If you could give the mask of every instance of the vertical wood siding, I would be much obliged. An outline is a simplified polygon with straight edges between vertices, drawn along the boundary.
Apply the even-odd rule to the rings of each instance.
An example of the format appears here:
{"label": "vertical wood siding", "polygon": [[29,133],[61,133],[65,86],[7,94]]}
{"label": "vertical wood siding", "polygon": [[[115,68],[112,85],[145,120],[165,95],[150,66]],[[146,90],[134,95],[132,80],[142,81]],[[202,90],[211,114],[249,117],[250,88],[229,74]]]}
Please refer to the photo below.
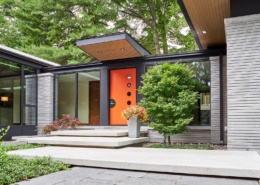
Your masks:
{"label": "vertical wood siding", "polygon": [[227,101],[227,113],[228,133],[227,135],[228,149],[241,150],[253,150],[260,151],[260,33],[260,14],[253,15],[233,18],[225,19],[225,26],[227,45]]}

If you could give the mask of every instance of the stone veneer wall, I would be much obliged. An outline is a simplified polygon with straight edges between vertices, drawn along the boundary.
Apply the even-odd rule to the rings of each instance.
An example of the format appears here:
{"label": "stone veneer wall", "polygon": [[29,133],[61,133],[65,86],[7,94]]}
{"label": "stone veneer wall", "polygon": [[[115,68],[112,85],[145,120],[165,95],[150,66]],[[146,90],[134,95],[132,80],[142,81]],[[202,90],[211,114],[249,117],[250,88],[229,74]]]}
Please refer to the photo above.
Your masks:
{"label": "stone veneer wall", "polygon": [[[223,143],[223,142],[220,137],[220,105],[221,107],[220,100],[220,59],[219,61],[220,57],[218,56],[216,57],[210,57],[211,75],[211,143]],[[223,59],[223,63],[225,63],[224,58]]]}
{"label": "stone veneer wall", "polygon": [[40,129],[37,134],[41,134],[41,129],[44,125],[48,124],[53,121],[53,94],[54,88],[53,90],[54,84],[54,75],[50,73],[46,73],[42,74],[39,74],[38,77],[38,126]]}
{"label": "stone veneer wall", "polygon": [[25,78],[25,82],[26,86],[25,91],[25,124],[28,125],[36,125],[36,90],[37,90],[36,87],[36,75],[26,75]]}
{"label": "stone veneer wall", "polygon": [[260,14],[231,18],[225,19],[225,25],[227,48],[227,93],[228,91],[227,100],[227,120],[228,128],[227,143],[228,149],[237,150],[253,150],[260,151],[260,33]]}

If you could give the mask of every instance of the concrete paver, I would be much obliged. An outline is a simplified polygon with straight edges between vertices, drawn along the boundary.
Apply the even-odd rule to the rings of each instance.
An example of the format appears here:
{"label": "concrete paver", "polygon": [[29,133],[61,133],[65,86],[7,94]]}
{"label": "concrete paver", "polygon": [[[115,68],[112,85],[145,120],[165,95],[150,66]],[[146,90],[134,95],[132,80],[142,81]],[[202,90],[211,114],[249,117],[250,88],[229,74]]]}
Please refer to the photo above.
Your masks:
{"label": "concrete paver", "polygon": [[21,185],[259,185],[256,179],[246,179],[222,178],[212,177],[194,176],[167,174],[158,173],[142,172],[120,170],[106,169],[97,168],[81,167],[75,167],[71,170],[63,171],[48,175],[21,182],[14,184]]}
{"label": "concrete paver", "polygon": [[94,147],[103,147],[114,148],[126,146],[145,142],[149,140],[149,138],[147,137],[134,138],[122,137],[79,137],[59,136],[51,136],[47,137],[43,137],[25,138],[20,138],[17,140],[22,141],[27,141],[28,143],[41,144],[53,145],[66,146],[75,146]]}
{"label": "concrete paver", "polygon": [[226,151],[194,150],[164,149],[145,148],[131,147],[119,149],[86,148],[70,147],[55,147],[48,147],[8,152],[11,154],[16,154],[28,158],[32,158],[38,156],[50,156],[55,160],[59,160],[71,165],[82,166],[108,168],[144,171],[156,172],[175,173],[198,175],[230,176],[235,177],[260,178],[260,157],[257,152],[249,151]]}

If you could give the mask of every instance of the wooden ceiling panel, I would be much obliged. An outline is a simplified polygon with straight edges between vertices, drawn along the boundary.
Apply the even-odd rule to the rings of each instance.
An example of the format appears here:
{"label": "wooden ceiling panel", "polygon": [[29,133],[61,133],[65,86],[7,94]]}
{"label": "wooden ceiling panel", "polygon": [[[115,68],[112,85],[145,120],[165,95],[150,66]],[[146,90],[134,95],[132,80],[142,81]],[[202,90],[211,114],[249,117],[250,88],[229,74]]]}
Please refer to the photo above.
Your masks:
{"label": "wooden ceiling panel", "polygon": [[184,5],[191,21],[194,28],[197,36],[203,49],[206,49],[211,46],[225,45],[225,36],[224,23],[224,19],[230,17],[230,0],[183,0]]}
{"label": "wooden ceiling panel", "polygon": [[118,40],[114,41],[100,43],[87,45],[79,46],[81,49],[91,55],[97,59],[101,61],[108,60],[120,59],[127,58],[139,57],[142,55],[136,50],[135,50],[129,42],[125,40]]}
{"label": "wooden ceiling panel", "polygon": [[94,57],[100,61],[104,61],[121,59],[139,57],[151,54],[144,48],[133,38],[128,34],[124,32],[122,33],[117,33],[109,35],[100,36],[87,39],[79,40],[77,42],[77,46],[84,51],[90,55]]}

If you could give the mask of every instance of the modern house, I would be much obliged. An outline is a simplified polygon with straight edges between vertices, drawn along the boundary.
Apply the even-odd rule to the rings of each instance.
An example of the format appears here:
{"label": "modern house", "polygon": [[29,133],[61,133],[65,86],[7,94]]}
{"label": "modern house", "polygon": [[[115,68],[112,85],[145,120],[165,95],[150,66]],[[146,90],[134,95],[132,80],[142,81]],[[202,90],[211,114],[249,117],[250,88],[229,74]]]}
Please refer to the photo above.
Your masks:
{"label": "modern house", "polygon": [[[136,90],[141,84],[141,76],[152,66],[158,63],[167,62],[175,63],[179,61],[193,66],[199,86],[197,90],[201,96],[198,102],[198,108],[194,112],[194,120],[190,123],[189,132],[172,137],[173,141],[180,142],[189,142],[227,144],[228,149],[241,150],[260,150],[260,94],[258,93],[260,81],[259,68],[260,56],[258,52],[260,44],[259,32],[260,28],[260,2],[253,0],[178,0],[179,4],[196,40],[200,50],[192,52],[152,55],[127,33],[119,33],[76,41],[78,47],[94,57],[99,61],[81,64],[61,66],[56,64],[12,49],[4,46],[0,46],[0,127],[11,126],[10,135],[32,135],[37,134],[35,130],[36,125],[40,127],[49,123],[63,114],[70,114],[74,117],[78,117],[84,124],[100,126],[121,126],[127,123],[119,116],[123,109],[140,101],[142,97]],[[158,133],[149,132],[150,141],[161,141],[162,137]]]}

